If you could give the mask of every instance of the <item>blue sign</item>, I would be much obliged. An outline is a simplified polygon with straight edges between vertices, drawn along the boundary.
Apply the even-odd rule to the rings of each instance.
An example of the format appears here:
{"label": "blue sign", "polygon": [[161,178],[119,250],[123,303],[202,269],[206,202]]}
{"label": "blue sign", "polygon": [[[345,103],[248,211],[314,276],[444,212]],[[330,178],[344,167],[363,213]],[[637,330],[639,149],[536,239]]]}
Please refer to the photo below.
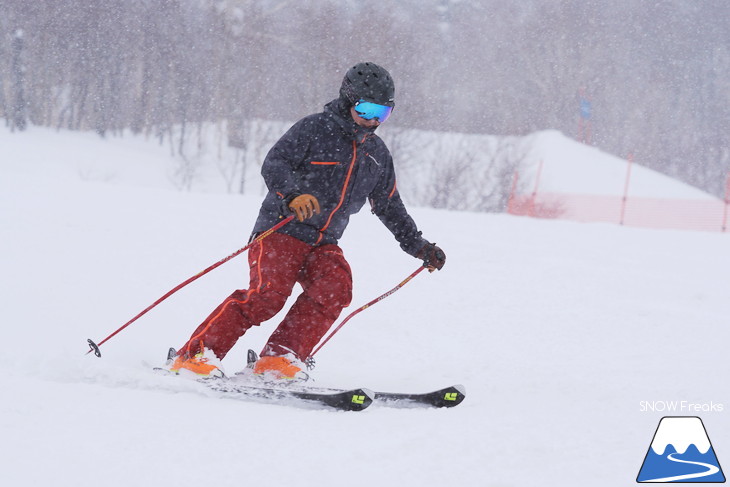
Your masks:
{"label": "blue sign", "polygon": [[582,118],[587,120],[591,118],[592,107],[590,101],[585,99],[580,99],[580,114]]}

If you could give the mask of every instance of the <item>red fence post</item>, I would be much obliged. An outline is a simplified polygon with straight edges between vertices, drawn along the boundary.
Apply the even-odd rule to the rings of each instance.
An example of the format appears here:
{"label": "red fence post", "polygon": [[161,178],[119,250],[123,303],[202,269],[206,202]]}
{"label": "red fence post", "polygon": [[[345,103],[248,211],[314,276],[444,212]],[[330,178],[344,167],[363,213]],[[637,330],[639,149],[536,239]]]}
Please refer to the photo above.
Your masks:
{"label": "red fence post", "polygon": [[516,169],[513,176],[513,180],[507,205],[507,214],[514,214],[514,209],[513,207],[518,178],[518,172]]}
{"label": "red fence post", "polygon": [[725,202],[723,219],[722,232],[727,232],[728,208],[730,205],[730,174],[729,172],[726,180],[725,195]]}
{"label": "red fence post", "polygon": [[543,167],[544,160],[541,159],[538,166],[538,170],[536,175],[535,184],[530,200],[528,212],[528,216],[534,217],[538,216],[535,210],[535,203],[542,171]]}
{"label": "red fence post", "polygon": [[621,207],[620,225],[624,225],[625,213],[627,202],[629,185],[630,181],[631,172],[631,168],[633,161],[633,154],[629,154],[628,157],[627,170],[624,190]]}

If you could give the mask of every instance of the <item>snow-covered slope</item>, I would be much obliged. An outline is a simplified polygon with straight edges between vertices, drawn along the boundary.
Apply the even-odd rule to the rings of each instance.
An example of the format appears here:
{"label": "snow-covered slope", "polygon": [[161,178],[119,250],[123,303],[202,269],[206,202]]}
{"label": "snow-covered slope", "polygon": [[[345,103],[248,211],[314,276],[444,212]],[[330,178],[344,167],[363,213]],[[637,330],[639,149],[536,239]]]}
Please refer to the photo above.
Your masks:
{"label": "snow-covered slope", "polygon": [[[703,191],[642,166],[639,158],[629,169],[628,161],[602,151],[594,147],[581,144],[556,131],[542,131],[531,135],[532,151],[530,170],[525,176],[529,179],[528,188],[532,191],[537,187],[537,192],[623,196],[626,189],[627,174],[630,170],[628,193],[630,197],[713,200],[713,196]],[[543,166],[540,171],[540,160]]]}
{"label": "snow-covered slope", "polygon": [[[46,175],[74,180],[93,181],[153,188],[175,188],[179,183],[176,176],[180,163],[179,156],[171,157],[178,151],[178,142],[165,137],[162,143],[156,138],[141,135],[103,139],[92,133],[59,131],[41,127],[32,127],[26,132],[12,134],[4,127],[0,127],[0,153],[13,155],[12,160],[5,161],[17,171],[31,177],[42,168]],[[523,138],[523,145],[529,148],[525,161],[524,173],[519,174],[521,186],[531,193],[535,189],[540,193],[570,193],[623,196],[626,183],[627,161],[593,147],[579,143],[557,131],[548,130],[535,133]],[[224,133],[219,126],[205,126],[201,140],[191,136],[190,144],[201,152],[191,155],[194,175],[190,186],[195,192],[227,193],[223,172],[231,171],[230,160],[242,156],[225,145],[221,138]],[[629,197],[645,197],[714,200],[712,195],[640,165],[640,159],[631,166]],[[258,194],[263,190],[256,163],[247,166],[247,192]],[[403,173],[415,179],[419,177],[419,170],[430,157],[420,153],[418,161],[395,161],[410,167]],[[272,134],[281,133],[289,127],[286,123],[260,121]],[[486,136],[468,138],[470,145],[476,152]],[[250,150],[249,157],[264,156],[266,147],[258,151]],[[59,154],[73,154],[63,159],[67,162],[60,167],[57,163]],[[443,144],[456,143],[446,134]],[[428,133],[428,138],[438,137],[439,133]],[[238,193],[238,181],[231,189]],[[402,183],[409,186],[410,180]]]}
{"label": "snow-covered slope", "polygon": [[[454,410],[397,410],[372,408],[362,413],[334,413],[212,399],[196,384],[153,375],[148,367],[162,363],[168,346],[179,346],[214,306],[235,288],[247,286],[245,259],[238,258],[181,291],[103,346],[102,360],[86,354],[85,338],[101,339],[175,285],[244,245],[258,209],[258,197],[176,192],[146,180],[146,173],[169,164],[165,156],[123,139],[105,142],[84,134],[61,134],[53,149],[42,131],[34,129],[24,135],[0,133],[0,305],[4,346],[0,359],[0,466],[7,485],[127,486],[132,485],[347,485],[612,486],[633,484],[662,412],[641,412],[640,401],[684,400],[694,404],[722,403],[723,411],[683,412],[702,416],[721,464],[730,452],[730,400],[725,383],[728,372],[730,235],[632,229],[609,225],[536,220],[506,216],[411,209],[425,236],[445,248],[449,260],[441,273],[423,273],[396,294],[358,315],[320,352],[315,376],[319,384],[419,391],[458,382],[467,386],[467,400]],[[355,275],[354,308],[391,288],[418,266],[368,211],[354,218],[342,243]],[[276,319],[246,335],[223,362],[230,372],[243,366],[246,348],[260,349]],[[78,167],[104,160],[117,175],[136,170],[140,180],[83,176]]]}

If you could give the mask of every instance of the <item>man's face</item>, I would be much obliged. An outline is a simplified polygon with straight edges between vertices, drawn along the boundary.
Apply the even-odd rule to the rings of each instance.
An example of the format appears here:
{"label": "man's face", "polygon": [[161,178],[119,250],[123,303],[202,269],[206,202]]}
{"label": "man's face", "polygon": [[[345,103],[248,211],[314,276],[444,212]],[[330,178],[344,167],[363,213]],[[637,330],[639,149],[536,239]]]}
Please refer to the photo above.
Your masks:
{"label": "man's face", "polygon": [[381,124],[377,119],[373,119],[369,120],[360,117],[353,106],[351,109],[351,115],[354,121],[360,126],[367,128],[372,128],[377,127]]}

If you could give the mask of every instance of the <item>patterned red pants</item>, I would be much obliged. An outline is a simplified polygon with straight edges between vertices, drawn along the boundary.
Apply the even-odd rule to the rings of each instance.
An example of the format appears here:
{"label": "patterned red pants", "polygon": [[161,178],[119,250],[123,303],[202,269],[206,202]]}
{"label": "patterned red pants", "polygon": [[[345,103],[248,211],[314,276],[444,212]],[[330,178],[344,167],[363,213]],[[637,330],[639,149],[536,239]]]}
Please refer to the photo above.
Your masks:
{"label": "patterned red pants", "polygon": [[352,293],[352,277],[350,268],[339,246],[330,244],[317,247],[312,247],[299,240],[284,234],[275,233],[255,243],[249,250],[250,280],[249,289],[236,291],[214,310],[212,314],[196,329],[187,343],[178,352],[196,354],[203,346],[213,351],[219,359],[223,359],[237,341],[248,329],[273,317],[283,308],[296,282],[300,283],[303,291],[278,327],[273,333],[260,355],[283,355],[292,351],[300,360],[306,359],[343,310],[350,304]]}

